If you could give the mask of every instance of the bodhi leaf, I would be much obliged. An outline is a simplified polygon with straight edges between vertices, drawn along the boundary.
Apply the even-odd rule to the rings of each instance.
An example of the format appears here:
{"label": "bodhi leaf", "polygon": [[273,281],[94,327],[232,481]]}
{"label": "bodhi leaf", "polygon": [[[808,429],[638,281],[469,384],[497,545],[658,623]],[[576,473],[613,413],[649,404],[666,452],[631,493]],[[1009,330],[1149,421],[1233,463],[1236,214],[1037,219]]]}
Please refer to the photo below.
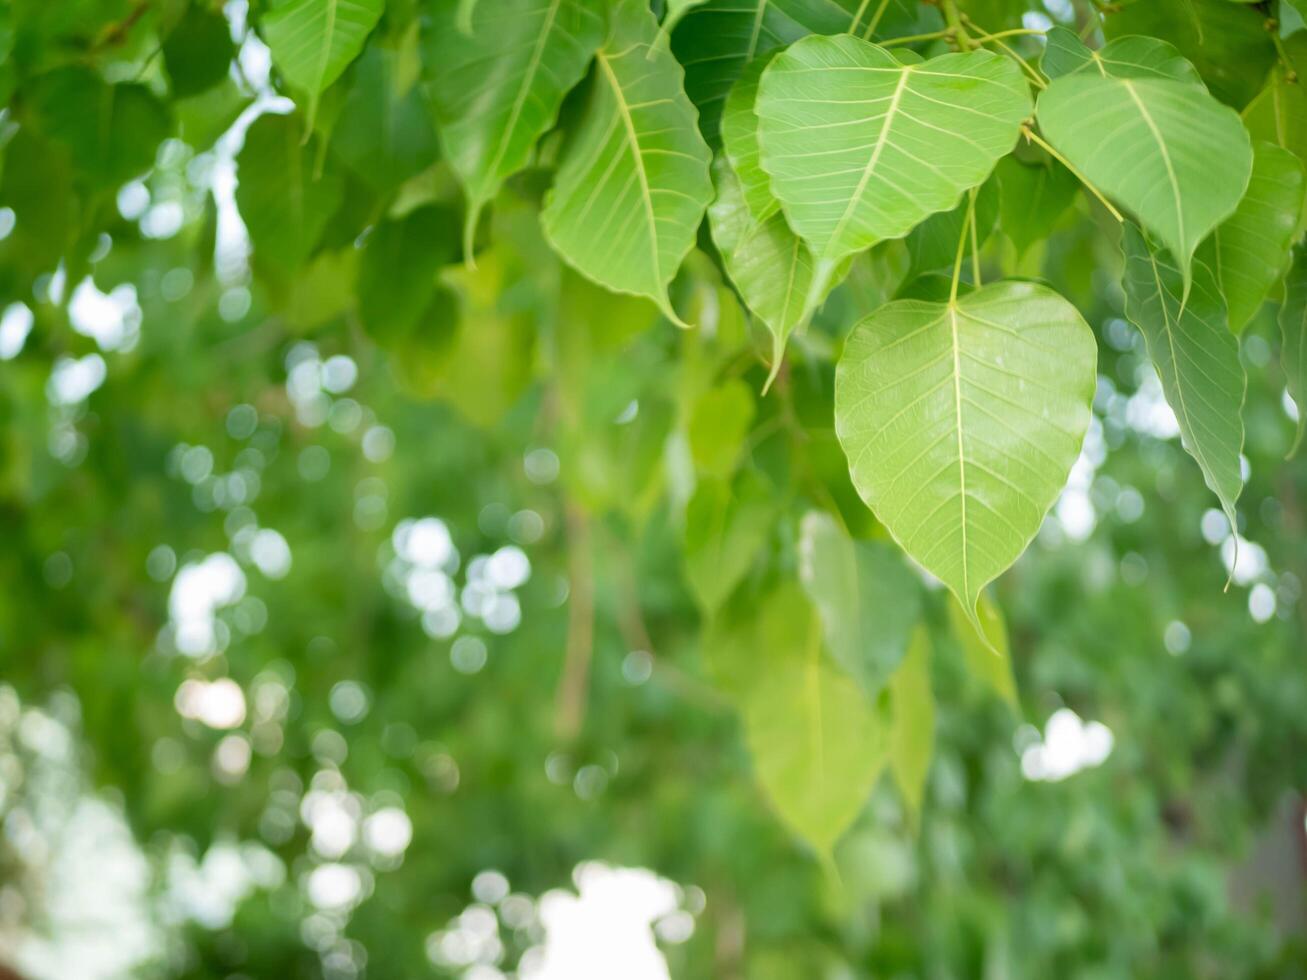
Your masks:
{"label": "bodhi leaf", "polygon": [[362,248],[358,284],[358,314],[364,328],[380,345],[390,348],[400,338],[407,337],[429,304],[436,289],[436,274],[440,267],[455,260],[457,253],[457,218],[448,207],[429,205],[414,210],[401,218],[382,221],[371,230]]}
{"label": "bodhi leaf", "polygon": [[838,260],[884,239],[902,237],[930,214],[954,208],[963,192],[982,183],[1002,156],[1011,150],[1030,107],[1027,83],[1012,60],[984,51],[950,54],[915,64],[904,64],[885,49],[849,36],[803,38],[773,60],[761,78],[757,106],[762,163],[793,229],[808,241],[821,266],[816,279],[821,280]]}
{"label": "bodhi leaf", "polygon": [[204,91],[220,83],[227,77],[231,61],[235,51],[227,18],[215,11],[198,4],[189,7],[161,45],[163,60],[171,82],[171,92],[178,97],[190,96]]}
{"label": "bodhi leaf", "polygon": [[930,669],[931,644],[929,634],[924,626],[918,626],[913,632],[903,661],[890,680],[890,694],[891,726],[889,736],[889,763],[894,779],[914,820],[921,812],[929,769],[934,747],[935,701],[931,686]]}
{"label": "bodhi leaf", "polygon": [[1110,41],[1099,50],[1090,49],[1072,30],[1059,26],[1049,31],[1045,50],[1040,63],[1043,71],[1051,79],[1078,73],[1096,74],[1121,78],[1160,78],[1203,85],[1201,76],[1174,46],[1157,38],[1131,35]]}
{"label": "bodhi leaf", "polygon": [[[717,196],[708,213],[712,236],[729,274],[749,309],[765,323],[773,338],[772,365],[765,387],[770,387],[780,367],[788,337],[810,316],[814,304],[825,298],[825,293],[812,297],[813,260],[809,247],[789,227],[783,214],[776,210],[765,220],[757,220],[746,203],[737,178],[726,159],[718,157],[713,164],[713,175]],[[831,277],[831,286],[839,277]]]}
{"label": "bodhi leaf", "polygon": [[1293,457],[1302,445],[1307,425],[1307,253],[1299,251],[1286,279],[1286,296],[1278,317],[1282,333],[1282,364],[1288,390],[1298,409],[1298,420],[1296,434],[1287,456]]}
{"label": "bodhi leaf", "polygon": [[[1243,119],[1254,140],[1265,140],[1290,150],[1307,164],[1307,96],[1302,79],[1277,62],[1268,75],[1265,87],[1243,110]],[[1307,33],[1301,33],[1284,41],[1287,52],[1297,65],[1307,63]]]}
{"label": "bodhi leaf", "polygon": [[478,219],[484,206],[495,197],[505,179],[525,167],[540,136],[553,125],[565,95],[579,82],[604,36],[605,22],[602,5],[593,0],[482,0],[473,8],[469,33],[460,32],[454,22],[461,12],[449,3],[436,4],[424,54],[434,81],[433,87],[443,142],[449,159],[464,185],[468,203],[464,233],[464,253],[469,257]]}
{"label": "bodhi leaf", "polygon": [[262,21],[262,32],[276,67],[290,84],[308,94],[307,129],[312,130],[319,97],[360,53],[368,35],[380,20],[386,0],[291,0],[267,14]]}
{"label": "bodhi leaf", "polygon": [[854,327],[835,372],[835,426],[859,494],[908,554],[946,584],[973,617],[980,591],[1022,554],[1062,489],[1079,452],[1090,418],[1090,402],[1095,386],[1096,345],[1091,331],[1074,307],[1047,287],[1025,282],[998,282],[948,302],[900,300],[879,309]]}
{"label": "bodhi leaf", "polygon": [[1254,146],[1254,165],[1248,188],[1235,213],[1213,232],[1213,253],[1217,278],[1228,305],[1228,326],[1234,333],[1240,334],[1261,305],[1287,265],[1304,200],[1304,166],[1295,155],[1271,143],[1257,142]]}
{"label": "bodhi leaf", "polygon": [[779,211],[780,206],[772,192],[768,175],[762,168],[759,157],[758,132],[758,119],[755,109],[759,79],[776,53],[772,52],[750,62],[727,96],[722,116],[721,129],[724,151],[737,178],[750,211],[757,220],[763,221]]}
{"label": "bodhi leaf", "polygon": [[802,586],[821,617],[827,646],[835,662],[873,698],[899,666],[904,656],[910,633],[920,617],[920,585],[894,548],[884,543],[852,540],[828,514],[813,511],[805,515],[800,526],[799,575]]}
{"label": "bodhi leaf", "polygon": [[1193,254],[1200,242],[1236,208],[1248,184],[1253,159],[1249,137],[1237,114],[1194,84],[1155,78],[1124,78],[1077,74],[1055,79],[1038,99],[1038,118],[1046,138],[1097,187],[1133,211],[1140,222],[1171,251],[1183,276],[1185,290],[1189,289]]}
{"label": "bodhi leaf", "polygon": [[[784,822],[825,856],[861,810],[884,767],[888,748],[888,725],[856,684],[829,666],[823,653],[821,621],[795,584],[784,585],[766,601],[787,605],[797,625],[781,634],[757,632],[751,652],[756,679],[746,688],[742,701],[746,738],[757,776]],[[803,637],[801,644],[791,641],[795,633]]]}
{"label": "bodhi leaf", "polygon": [[686,514],[685,547],[686,577],[696,598],[706,611],[713,611],[723,603],[743,577],[766,541],[775,513],[775,493],[753,475],[744,472],[732,485],[729,481],[709,479],[701,481],[689,503]]}
{"label": "bodhi leaf", "polygon": [[733,473],[756,410],[753,393],[745,382],[737,378],[732,378],[703,392],[694,403],[687,426],[687,432],[691,455],[697,469],[709,476],[727,478]]}
{"label": "bodhi leaf", "polygon": [[967,224],[969,211],[974,216],[975,243],[982,247],[992,232],[999,215],[999,199],[997,183],[991,179],[977,189],[974,198],[974,212],[970,194],[966,195],[953,210],[935,213],[911,231],[906,240],[911,261],[909,279],[930,271],[951,268],[957,256],[961,236],[967,231],[967,237],[963,244],[964,259],[972,253],[972,226]]}
{"label": "bodhi leaf", "polygon": [[1012,667],[1008,634],[1001,610],[986,593],[982,593],[976,610],[980,631],[957,602],[949,602],[949,617],[951,626],[961,648],[965,662],[971,673],[1013,707],[1017,707],[1017,691]]}
{"label": "bodhi leaf", "polygon": [[999,210],[1001,227],[1021,257],[1036,243],[1045,239],[1074,200],[1078,185],[1073,175],[1050,157],[1039,163],[1025,163],[1010,155],[999,162],[996,172],[999,186]]}
{"label": "bodhi leaf", "polygon": [[1241,455],[1244,433],[1241,414],[1246,382],[1239,358],[1237,341],[1227,326],[1226,310],[1213,271],[1202,254],[1194,263],[1193,287],[1187,299],[1183,298],[1183,282],[1173,263],[1149,244],[1132,224],[1124,227],[1124,283],[1126,316],[1143,332],[1149,354],[1157,370],[1165,396],[1176,417],[1185,449],[1197,460],[1209,488],[1217,495],[1232,527],[1236,526],[1234,507],[1242,488]]}
{"label": "bodhi leaf", "polygon": [[667,287],[693,245],[705,208],[712,198],[708,149],[695,126],[695,111],[682,89],[683,70],[666,50],[652,47],[657,28],[651,12],[640,0],[621,0],[612,10],[611,34],[599,52],[586,112],[563,151],[555,183],[546,198],[542,219],[546,236],[562,256],[582,273],[610,289],[647,296],[655,301],[669,319],[681,324],[667,296]]}

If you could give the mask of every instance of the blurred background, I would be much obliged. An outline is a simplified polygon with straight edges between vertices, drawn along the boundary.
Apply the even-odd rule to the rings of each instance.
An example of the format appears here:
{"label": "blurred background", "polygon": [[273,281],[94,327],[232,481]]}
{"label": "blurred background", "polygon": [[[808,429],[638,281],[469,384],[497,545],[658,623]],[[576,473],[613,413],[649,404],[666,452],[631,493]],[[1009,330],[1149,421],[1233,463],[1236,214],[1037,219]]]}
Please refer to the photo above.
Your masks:
{"label": "blurred background", "polygon": [[[923,581],[937,709],[935,751],[918,817],[884,779],[827,860],[790,833],[756,783],[737,714],[705,678],[699,608],[686,566],[686,508],[697,479],[756,473],[775,506],[756,566],[792,569],[800,519],[813,508],[836,514],[857,534],[877,534],[849,483],[830,425],[831,351],[856,316],[895,292],[910,270],[901,242],[864,257],[795,352],[775,391],[761,398],[764,346],[706,254],[696,253],[674,289],[696,331],[679,332],[642,301],[607,294],[560,267],[536,226],[541,173],[523,174],[500,199],[475,271],[454,265],[461,217],[449,171],[375,153],[377,134],[343,123],[305,144],[241,1],[210,9],[231,46],[213,84],[176,104],[178,133],[154,132],[147,117],[117,119],[129,180],[109,152],[70,157],[4,110],[0,216],[0,975],[36,978],[494,978],[1307,977],[1307,533],[1307,457],[1284,464],[1296,412],[1275,366],[1274,310],[1264,310],[1244,335],[1248,482],[1232,529],[1184,451],[1137,331],[1121,318],[1116,248],[1075,208],[1052,241],[1022,255],[997,231],[986,254],[1050,279],[1083,310],[1100,338],[1100,377],[1086,450],[1033,547],[993,591],[1009,633],[1016,692],[968,673],[940,591]],[[107,46],[111,78],[149,78],[170,70],[152,35],[116,34],[131,6],[48,3],[43,41]],[[376,106],[423,115],[421,83],[387,75],[408,49],[383,30],[333,91],[365,121]],[[310,245],[260,215],[302,168],[330,178]],[[415,121],[405,139],[435,140]]]}

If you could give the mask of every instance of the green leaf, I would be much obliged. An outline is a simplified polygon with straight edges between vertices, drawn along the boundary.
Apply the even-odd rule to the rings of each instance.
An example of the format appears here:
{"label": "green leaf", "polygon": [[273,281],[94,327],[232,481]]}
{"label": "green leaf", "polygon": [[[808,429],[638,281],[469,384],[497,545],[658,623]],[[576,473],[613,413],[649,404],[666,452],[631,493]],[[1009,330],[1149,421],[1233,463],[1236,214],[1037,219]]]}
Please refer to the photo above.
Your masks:
{"label": "green leaf", "polygon": [[1235,503],[1242,489],[1241,454],[1244,436],[1241,414],[1246,384],[1235,338],[1228,328],[1226,310],[1212,268],[1201,253],[1194,263],[1193,285],[1187,300],[1183,299],[1183,280],[1172,262],[1149,244],[1132,224],[1124,227],[1124,286],[1127,318],[1143,331],[1149,355],[1157,369],[1165,397],[1176,416],[1185,450],[1198,462],[1208,487],[1217,495],[1232,527],[1236,525]]}
{"label": "green leaf", "polygon": [[1109,37],[1122,38],[1127,35],[1140,35],[1167,40],[1194,65],[1215,97],[1236,108],[1245,105],[1254,95],[1260,82],[1275,60],[1275,49],[1265,25],[1265,15],[1249,5],[1222,0],[1142,0],[1122,6],[1103,20]]}
{"label": "green leaf", "polygon": [[1236,208],[1248,184],[1253,157],[1248,135],[1237,114],[1193,84],[1152,78],[1118,78],[1077,74],[1054,80],[1038,99],[1038,120],[1046,138],[1098,188],[1133,211],[1141,223],[1171,251],[1189,289],[1193,255],[1199,243]]}
{"label": "green leaf", "polygon": [[1126,36],[1110,41],[1099,50],[1090,49],[1072,30],[1059,26],[1049,31],[1045,50],[1041,60],[1041,68],[1050,79],[1078,73],[1095,74],[1120,78],[1149,78],[1166,79],[1203,85],[1202,78],[1194,67],[1173,45],[1154,37]]}
{"label": "green leaf", "polygon": [[753,393],[745,382],[737,378],[732,378],[717,386],[707,389],[695,402],[688,421],[687,432],[691,455],[697,469],[711,477],[728,478],[733,473],[756,410]]}
{"label": "green leaf", "polygon": [[1080,449],[1090,418],[1090,402],[1095,386],[1096,349],[1092,333],[1075,309],[1049,288],[1031,283],[1000,281],[950,302],[895,301],[855,325],[836,370],[835,424],[857,491],[908,554],[944,582],[973,615],[981,589],[1015,561],[1032,539],[1063,486]]}
{"label": "green leaf", "polygon": [[694,244],[699,224],[713,193],[708,169],[710,154],[695,125],[695,110],[682,89],[683,72],[669,52],[652,46],[658,27],[642,0],[620,0],[612,10],[611,34],[599,51],[587,108],[563,151],[554,187],[548,193],[541,220],[547,237],[559,253],[578,270],[608,289],[651,297],[673,322],[680,323],[667,295],[667,287]]}
{"label": "green leaf", "polygon": [[401,53],[373,46],[366,50],[357,64],[338,120],[332,132],[331,151],[372,189],[383,193],[393,189],[431,165],[438,155],[437,139],[429,105],[420,87],[404,77]]}
{"label": "green leaf", "polygon": [[885,49],[849,36],[804,38],[776,58],[762,75],[757,103],[762,162],[793,229],[808,241],[823,267],[881,240],[902,237],[931,213],[952,209],[965,191],[982,183],[1002,156],[1011,150],[1030,107],[1027,83],[1012,60],[982,51],[945,55],[922,63],[905,65]]}
{"label": "green leaf", "polygon": [[773,51],[750,62],[731,89],[726,99],[721,122],[721,132],[724,151],[737,178],[750,211],[756,220],[763,221],[779,211],[780,205],[771,191],[770,179],[761,166],[758,139],[758,117],[755,110],[759,82],[762,74],[777,53]]}
{"label": "green leaf", "polygon": [[527,165],[538,138],[554,124],[565,95],[580,81],[605,34],[604,6],[595,0],[481,0],[472,11],[469,31],[461,32],[454,22],[461,12],[449,3],[436,4],[423,57],[431,74],[443,142],[450,161],[464,185],[468,203],[464,233],[464,254],[470,257],[472,240],[482,208],[495,197],[505,180]]}
{"label": "green leaf", "polygon": [[[1289,69],[1278,63],[1270,70],[1264,87],[1243,111],[1243,119],[1254,140],[1268,141],[1291,151],[1307,164],[1307,96],[1302,79],[1291,75]],[[1287,52],[1296,64],[1307,64],[1307,33],[1301,33],[1284,41]]]}
{"label": "green leaf", "polygon": [[758,477],[746,472],[733,483],[713,478],[700,481],[689,503],[686,514],[685,545],[686,578],[696,598],[703,610],[710,612],[720,607],[749,569],[771,530],[776,510],[775,491],[768,488]]}
{"label": "green leaf", "polygon": [[237,159],[238,183],[235,196],[254,248],[254,257],[264,268],[284,274],[293,273],[313,252],[331,215],[342,199],[342,180],[331,172],[315,178],[315,148],[301,144],[302,128],[297,116],[264,114],[250,126]]}
{"label": "green leaf", "polygon": [[1287,458],[1296,455],[1304,440],[1304,433],[1307,429],[1307,252],[1298,251],[1286,280],[1286,296],[1278,317],[1282,333],[1282,364],[1288,390],[1298,409],[1298,420],[1296,434]]}
{"label": "green leaf", "polygon": [[803,588],[820,615],[827,646],[834,661],[872,697],[877,695],[902,661],[921,612],[920,585],[895,548],[880,542],[853,541],[829,514],[813,511],[804,516],[800,525],[799,576]]}
{"label": "green leaf", "polygon": [[856,818],[884,768],[888,746],[888,725],[862,691],[851,681],[827,665],[822,649],[821,622],[796,585],[787,584],[763,601],[785,610],[792,625],[779,633],[756,630],[750,651],[755,678],[741,696],[746,739],[758,778],[783,821],[826,857],[840,836]]}
{"label": "green leaf", "polygon": [[[783,214],[775,210],[766,220],[758,221],[746,204],[737,178],[726,159],[718,157],[712,165],[717,195],[708,212],[711,233],[727,271],[749,309],[764,322],[773,338],[771,371],[766,383],[768,388],[779,370],[789,336],[808,319],[815,303],[824,299],[826,295],[811,296],[814,262],[808,245],[790,230]],[[832,287],[839,277],[834,275],[828,283]]]}
{"label": "green leaf", "polygon": [[307,129],[312,130],[319,97],[361,52],[367,37],[381,17],[386,0],[291,0],[264,16],[262,23],[262,33],[271,53],[273,62],[288,83],[308,94]]}
{"label": "green leaf", "polygon": [[227,19],[215,11],[197,4],[189,7],[178,23],[169,33],[162,46],[164,64],[171,82],[171,90],[175,97],[185,97],[200,93],[220,83],[227,77],[235,50]]}
{"label": "green leaf", "polygon": [[45,74],[35,84],[31,107],[37,127],[48,137],[68,148],[74,172],[94,188],[114,187],[145,172],[153,165],[159,144],[169,135],[171,124],[167,108],[143,85],[125,83],[107,84],[94,72],[82,67],[65,67]]}
{"label": "green leaf", "polygon": [[904,660],[890,680],[891,726],[889,736],[889,761],[892,774],[914,823],[921,812],[929,769],[934,747],[935,701],[931,686],[930,669],[931,647],[929,633],[923,625],[914,629]]}
{"label": "green leaf", "polygon": [[1012,668],[1009,640],[1001,609],[983,592],[975,612],[981,631],[957,602],[949,602],[949,615],[951,626],[963,653],[965,663],[972,674],[1015,709],[1018,705],[1018,696]]}
{"label": "green leaf", "polygon": [[[956,257],[970,206],[970,195],[966,195],[953,210],[932,215],[911,231],[906,240],[911,262],[909,278],[940,269],[951,269]],[[993,229],[999,215],[999,199],[997,183],[992,179],[981,185],[976,194],[974,215],[976,229],[975,240],[980,246],[984,245]],[[972,254],[970,229],[963,245],[964,259]]]}
{"label": "green leaf", "polygon": [[1304,165],[1294,154],[1271,143],[1257,142],[1254,146],[1254,163],[1248,189],[1234,214],[1213,232],[1215,271],[1228,307],[1228,326],[1234,333],[1240,334],[1260,307],[1288,264],[1294,237],[1304,202]]}
{"label": "green leaf", "polygon": [[999,188],[999,210],[1001,227],[1021,257],[1035,244],[1046,239],[1059,220],[1074,201],[1078,186],[1076,179],[1065,167],[1050,158],[1038,163],[1024,163],[1012,155],[999,162],[996,172]]}
{"label": "green leaf", "polygon": [[358,314],[364,330],[383,347],[390,348],[409,335],[431,300],[436,287],[436,275],[440,267],[454,261],[458,253],[458,216],[448,207],[430,205],[418,208],[401,218],[381,222],[372,229],[363,246],[358,273]]}

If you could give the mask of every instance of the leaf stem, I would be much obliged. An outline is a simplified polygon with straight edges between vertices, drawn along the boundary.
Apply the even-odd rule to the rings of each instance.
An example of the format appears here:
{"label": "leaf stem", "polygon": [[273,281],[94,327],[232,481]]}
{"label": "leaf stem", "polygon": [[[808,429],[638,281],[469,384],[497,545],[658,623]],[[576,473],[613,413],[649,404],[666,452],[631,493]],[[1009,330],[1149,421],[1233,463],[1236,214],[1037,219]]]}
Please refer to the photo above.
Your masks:
{"label": "leaf stem", "polygon": [[1064,156],[1046,141],[1027,126],[1023,125],[1021,129],[1022,134],[1029,140],[1037,144],[1066,167],[1104,206],[1118,222],[1124,222],[1124,218],[1099,189],[1077,168]]}
{"label": "leaf stem", "polygon": [[964,24],[981,33],[972,39],[980,44],[991,43],[1016,62],[1034,85],[1042,89],[1047,87],[1047,82],[1040,72],[1032,66],[1016,51],[1001,39],[1005,37],[1041,35],[1046,35],[1046,31],[1028,28],[1010,29],[992,33],[986,31],[965,13],[959,15]]}
{"label": "leaf stem", "polygon": [[969,190],[968,213],[967,223],[970,228],[970,237],[972,264],[973,286],[978,289],[982,286],[982,280],[979,249],[978,231],[975,212],[978,192],[976,187]]}
{"label": "leaf stem", "polygon": [[877,42],[881,47],[889,47],[912,43],[949,38],[955,36],[951,28],[944,30],[922,34],[899,37]]}
{"label": "leaf stem", "polygon": [[961,51],[969,51],[972,47],[972,42],[963,25],[956,4],[956,0],[942,0],[941,4],[946,22],[953,31],[958,46]]}
{"label": "leaf stem", "polygon": [[881,0],[877,8],[863,32],[862,37],[866,40],[870,40],[888,7],[889,0]]}
{"label": "leaf stem", "polygon": [[974,195],[969,205],[959,239],[952,275],[949,301],[951,305],[956,302],[960,280],[960,276],[970,231],[973,224],[974,212]]}

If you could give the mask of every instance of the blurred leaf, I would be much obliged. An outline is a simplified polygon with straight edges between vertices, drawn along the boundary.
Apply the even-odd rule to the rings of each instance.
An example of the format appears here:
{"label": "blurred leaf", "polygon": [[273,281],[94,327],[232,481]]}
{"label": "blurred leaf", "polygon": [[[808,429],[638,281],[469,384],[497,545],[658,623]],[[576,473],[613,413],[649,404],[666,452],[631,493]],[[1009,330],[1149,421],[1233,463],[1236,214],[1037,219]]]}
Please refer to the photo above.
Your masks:
{"label": "blurred leaf", "polygon": [[686,576],[696,598],[705,611],[711,612],[720,607],[744,576],[765,544],[775,516],[774,493],[757,477],[745,470],[733,483],[721,479],[700,481],[686,512],[685,549]]}
{"label": "blurred leaf", "polygon": [[975,612],[984,632],[983,640],[961,606],[954,599],[948,603],[950,623],[964,655],[965,661],[972,674],[1015,709],[1018,705],[1018,696],[1012,668],[1009,641],[1006,627],[1000,608],[983,592]]}
{"label": "blurred leaf", "polygon": [[695,402],[688,423],[687,430],[692,458],[698,470],[709,477],[728,479],[734,471],[755,413],[754,397],[748,385],[738,379],[733,378],[703,392]]}
{"label": "blurred leaf", "polygon": [[308,94],[307,127],[312,130],[320,95],[361,52],[367,37],[379,20],[384,9],[385,0],[289,0],[265,15],[262,22],[262,32],[276,66],[291,85]]}
{"label": "blurred leaf", "polygon": [[890,767],[914,824],[918,823],[924,800],[927,778],[934,749],[935,727],[935,701],[931,685],[930,668],[931,647],[929,633],[923,625],[914,630],[904,660],[890,679],[891,728],[889,738],[889,755]]}
{"label": "blurred leaf", "polygon": [[217,85],[227,78],[235,48],[231,38],[230,27],[224,16],[199,4],[193,4],[187,8],[181,20],[169,33],[162,46],[164,64],[171,82],[171,90],[175,97],[183,98],[203,92]]}

